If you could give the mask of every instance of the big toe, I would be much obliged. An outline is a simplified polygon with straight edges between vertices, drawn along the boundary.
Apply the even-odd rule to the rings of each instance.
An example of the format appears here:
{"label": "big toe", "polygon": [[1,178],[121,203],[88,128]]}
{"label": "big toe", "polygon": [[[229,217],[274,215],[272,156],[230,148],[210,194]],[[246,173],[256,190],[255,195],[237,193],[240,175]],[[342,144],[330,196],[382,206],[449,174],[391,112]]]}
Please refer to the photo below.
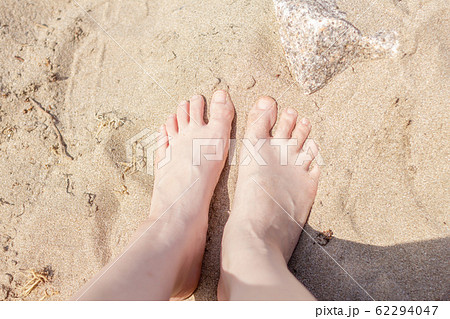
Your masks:
{"label": "big toe", "polygon": [[214,94],[211,101],[210,114],[210,119],[209,123],[213,125],[219,125],[227,128],[231,128],[231,123],[234,117],[234,106],[228,93],[222,90],[217,90]]}
{"label": "big toe", "polygon": [[190,124],[194,124],[200,126],[204,125],[204,112],[205,102],[203,96],[199,95],[195,95],[190,99],[189,106]]}
{"label": "big toe", "polygon": [[247,127],[246,132],[246,136],[250,138],[266,138],[270,137],[270,131],[274,125],[276,121],[277,113],[277,105],[276,101],[272,98],[266,96],[259,99],[249,113]]}

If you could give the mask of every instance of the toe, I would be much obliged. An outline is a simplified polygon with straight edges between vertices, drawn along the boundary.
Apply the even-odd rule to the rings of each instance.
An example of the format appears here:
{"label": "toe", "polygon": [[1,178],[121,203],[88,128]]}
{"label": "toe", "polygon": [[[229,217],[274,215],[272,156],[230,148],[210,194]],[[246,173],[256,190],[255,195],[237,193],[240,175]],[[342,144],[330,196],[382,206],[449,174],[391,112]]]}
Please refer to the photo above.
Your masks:
{"label": "toe", "polygon": [[168,135],[171,137],[175,136],[178,132],[178,127],[177,118],[175,114],[173,114],[169,116],[165,124]]}
{"label": "toe", "polygon": [[203,119],[204,113],[204,100],[203,96],[199,95],[196,95],[191,98],[190,103],[189,111],[190,117],[190,121],[191,125],[193,123],[199,125],[204,125],[204,117]]}
{"label": "toe", "polygon": [[246,136],[250,138],[266,138],[270,137],[270,131],[274,124],[275,124],[277,112],[277,104],[275,100],[270,97],[261,97],[257,102],[250,112],[248,118],[248,120],[246,132]]}
{"label": "toe", "polygon": [[290,138],[296,122],[297,117],[297,113],[294,109],[288,108],[282,112],[282,114],[278,123],[277,128],[274,135],[275,138]]}
{"label": "toe", "polygon": [[300,165],[304,167],[307,170],[309,170],[311,163],[315,158],[319,152],[319,149],[316,143],[311,139],[307,139],[304,143],[301,151],[299,155],[299,159],[301,159]]}
{"label": "toe", "polygon": [[297,139],[298,141],[297,146],[298,144],[298,149],[302,148],[304,143],[309,135],[311,129],[311,125],[310,121],[306,118],[303,118],[302,120],[297,123],[295,128],[292,133],[292,137]]}
{"label": "toe", "polygon": [[212,125],[220,125],[225,127],[231,130],[231,124],[234,117],[234,106],[229,95],[226,91],[219,90],[215,92],[212,98],[211,103],[210,115],[210,119],[209,123]]}
{"label": "toe", "polygon": [[177,116],[178,128],[181,129],[182,129],[188,125],[189,121],[189,102],[187,101],[182,101],[179,105],[177,109]]}

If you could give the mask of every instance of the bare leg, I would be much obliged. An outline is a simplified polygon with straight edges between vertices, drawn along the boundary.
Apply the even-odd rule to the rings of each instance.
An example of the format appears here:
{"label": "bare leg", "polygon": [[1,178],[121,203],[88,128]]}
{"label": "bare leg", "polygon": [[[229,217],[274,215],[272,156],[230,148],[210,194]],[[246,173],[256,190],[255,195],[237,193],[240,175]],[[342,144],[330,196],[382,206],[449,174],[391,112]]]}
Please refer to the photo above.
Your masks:
{"label": "bare leg", "polygon": [[[311,128],[308,120],[297,121],[297,113],[292,109],[285,110],[281,115],[280,122],[272,139],[270,131],[276,121],[277,107],[273,99],[266,97],[260,99],[250,113],[246,133],[246,137],[255,145],[258,139],[267,139],[259,151],[263,159],[267,162],[266,166],[258,165],[254,159],[248,166],[241,163],[232,211],[224,231],[222,246],[221,276],[218,289],[218,299],[226,300],[314,300],[313,296],[288,270],[287,263],[297,243],[303,226],[307,219],[317,190],[319,171],[317,166],[309,171],[311,161],[318,151],[317,147],[314,143],[310,143],[311,156],[307,156],[301,150]],[[284,159],[280,151],[284,144],[287,148],[287,157]],[[248,152],[244,147],[240,158],[244,159]],[[286,146],[295,142],[297,146]]]}
{"label": "bare leg", "polygon": [[[157,162],[164,158],[167,147],[171,152],[171,161],[156,171],[150,216],[136,233],[130,244],[121,255],[102,269],[94,278],[90,280],[73,299],[80,300],[156,300],[183,299],[189,297],[197,287],[205,244],[210,200],[224,165],[227,152],[232,120],[234,116],[234,108],[228,93],[219,90],[214,96],[211,105],[211,117],[208,124],[203,122],[204,102],[203,97],[197,96],[179,106],[176,115],[171,116],[161,130],[162,135],[171,139],[157,150]],[[195,139],[214,139],[223,140],[224,156],[220,159],[206,161],[202,155],[200,165],[193,165],[193,143]],[[215,149],[204,147],[200,151],[207,153],[214,153]]]}

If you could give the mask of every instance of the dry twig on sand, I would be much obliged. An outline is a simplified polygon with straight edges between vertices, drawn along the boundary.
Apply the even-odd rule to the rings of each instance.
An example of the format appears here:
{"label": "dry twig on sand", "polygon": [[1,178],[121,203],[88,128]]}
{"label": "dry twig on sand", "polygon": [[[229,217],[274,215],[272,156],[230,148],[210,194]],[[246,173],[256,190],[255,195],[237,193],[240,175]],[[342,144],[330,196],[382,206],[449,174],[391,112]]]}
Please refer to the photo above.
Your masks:
{"label": "dry twig on sand", "polygon": [[60,155],[67,158],[71,160],[73,159],[67,152],[67,147],[64,141],[60,132],[55,123],[55,118],[47,111],[41,106],[41,104],[32,98],[27,99],[30,100],[35,104],[37,110],[39,110],[44,117],[49,121],[50,125],[54,131],[57,136],[59,145],[60,153]]}
{"label": "dry twig on sand", "polygon": [[33,269],[31,269],[26,271],[29,275],[29,279],[26,284],[22,287],[21,296],[22,299],[26,297],[31,294],[31,293],[40,283],[44,283],[48,281],[48,274],[39,272],[37,272]]}
{"label": "dry twig on sand", "polygon": [[[40,284],[44,284],[50,281],[51,274],[45,267],[44,270],[39,272],[35,271],[34,269],[30,269],[25,272],[28,274],[28,280],[22,288],[20,297],[23,299],[30,295]],[[38,300],[42,301],[55,295],[59,293],[58,291],[53,288],[45,288],[43,291],[43,296]]]}

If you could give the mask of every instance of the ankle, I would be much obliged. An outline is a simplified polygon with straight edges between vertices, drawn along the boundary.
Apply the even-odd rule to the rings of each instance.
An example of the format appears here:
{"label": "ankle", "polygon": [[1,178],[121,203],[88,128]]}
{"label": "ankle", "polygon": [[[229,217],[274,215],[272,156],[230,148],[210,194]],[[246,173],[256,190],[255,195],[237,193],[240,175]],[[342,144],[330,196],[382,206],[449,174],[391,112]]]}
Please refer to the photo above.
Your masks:
{"label": "ankle", "polygon": [[263,297],[270,295],[270,290],[278,291],[280,283],[289,282],[288,278],[292,276],[288,270],[286,262],[282,253],[279,248],[265,243],[259,244],[255,243],[255,245],[249,245],[239,250],[233,250],[223,249],[220,279],[218,289],[218,296],[219,300],[255,300],[260,298],[265,299],[271,299]]}
{"label": "ankle", "polygon": [[286,265],[286,261],[280,248],[276,243],[276,240],[272,240],[267,234],[260,232],[247,221],[238,220],[230,218],[225,228],[222,244],[222,270],[229,273],[236,274],[239,272],[244,272],[260,265],[276,262]]}
{"label": "ankle", "polygon": [[242,257],[249,254],[253,255],[257,255],[261,257],[268,256],[272,258],[275,256],[284,255],[283,248],[280,244],[280,230],[276,227],[267,227],[264,222],[260,222],[252,218],[245,218],[235,215],[237,216],[230,216],[224,229],[223,242],[224,249],[231,247],[228,250],[233,252],[233,257],[238,252],[242,251]]}

